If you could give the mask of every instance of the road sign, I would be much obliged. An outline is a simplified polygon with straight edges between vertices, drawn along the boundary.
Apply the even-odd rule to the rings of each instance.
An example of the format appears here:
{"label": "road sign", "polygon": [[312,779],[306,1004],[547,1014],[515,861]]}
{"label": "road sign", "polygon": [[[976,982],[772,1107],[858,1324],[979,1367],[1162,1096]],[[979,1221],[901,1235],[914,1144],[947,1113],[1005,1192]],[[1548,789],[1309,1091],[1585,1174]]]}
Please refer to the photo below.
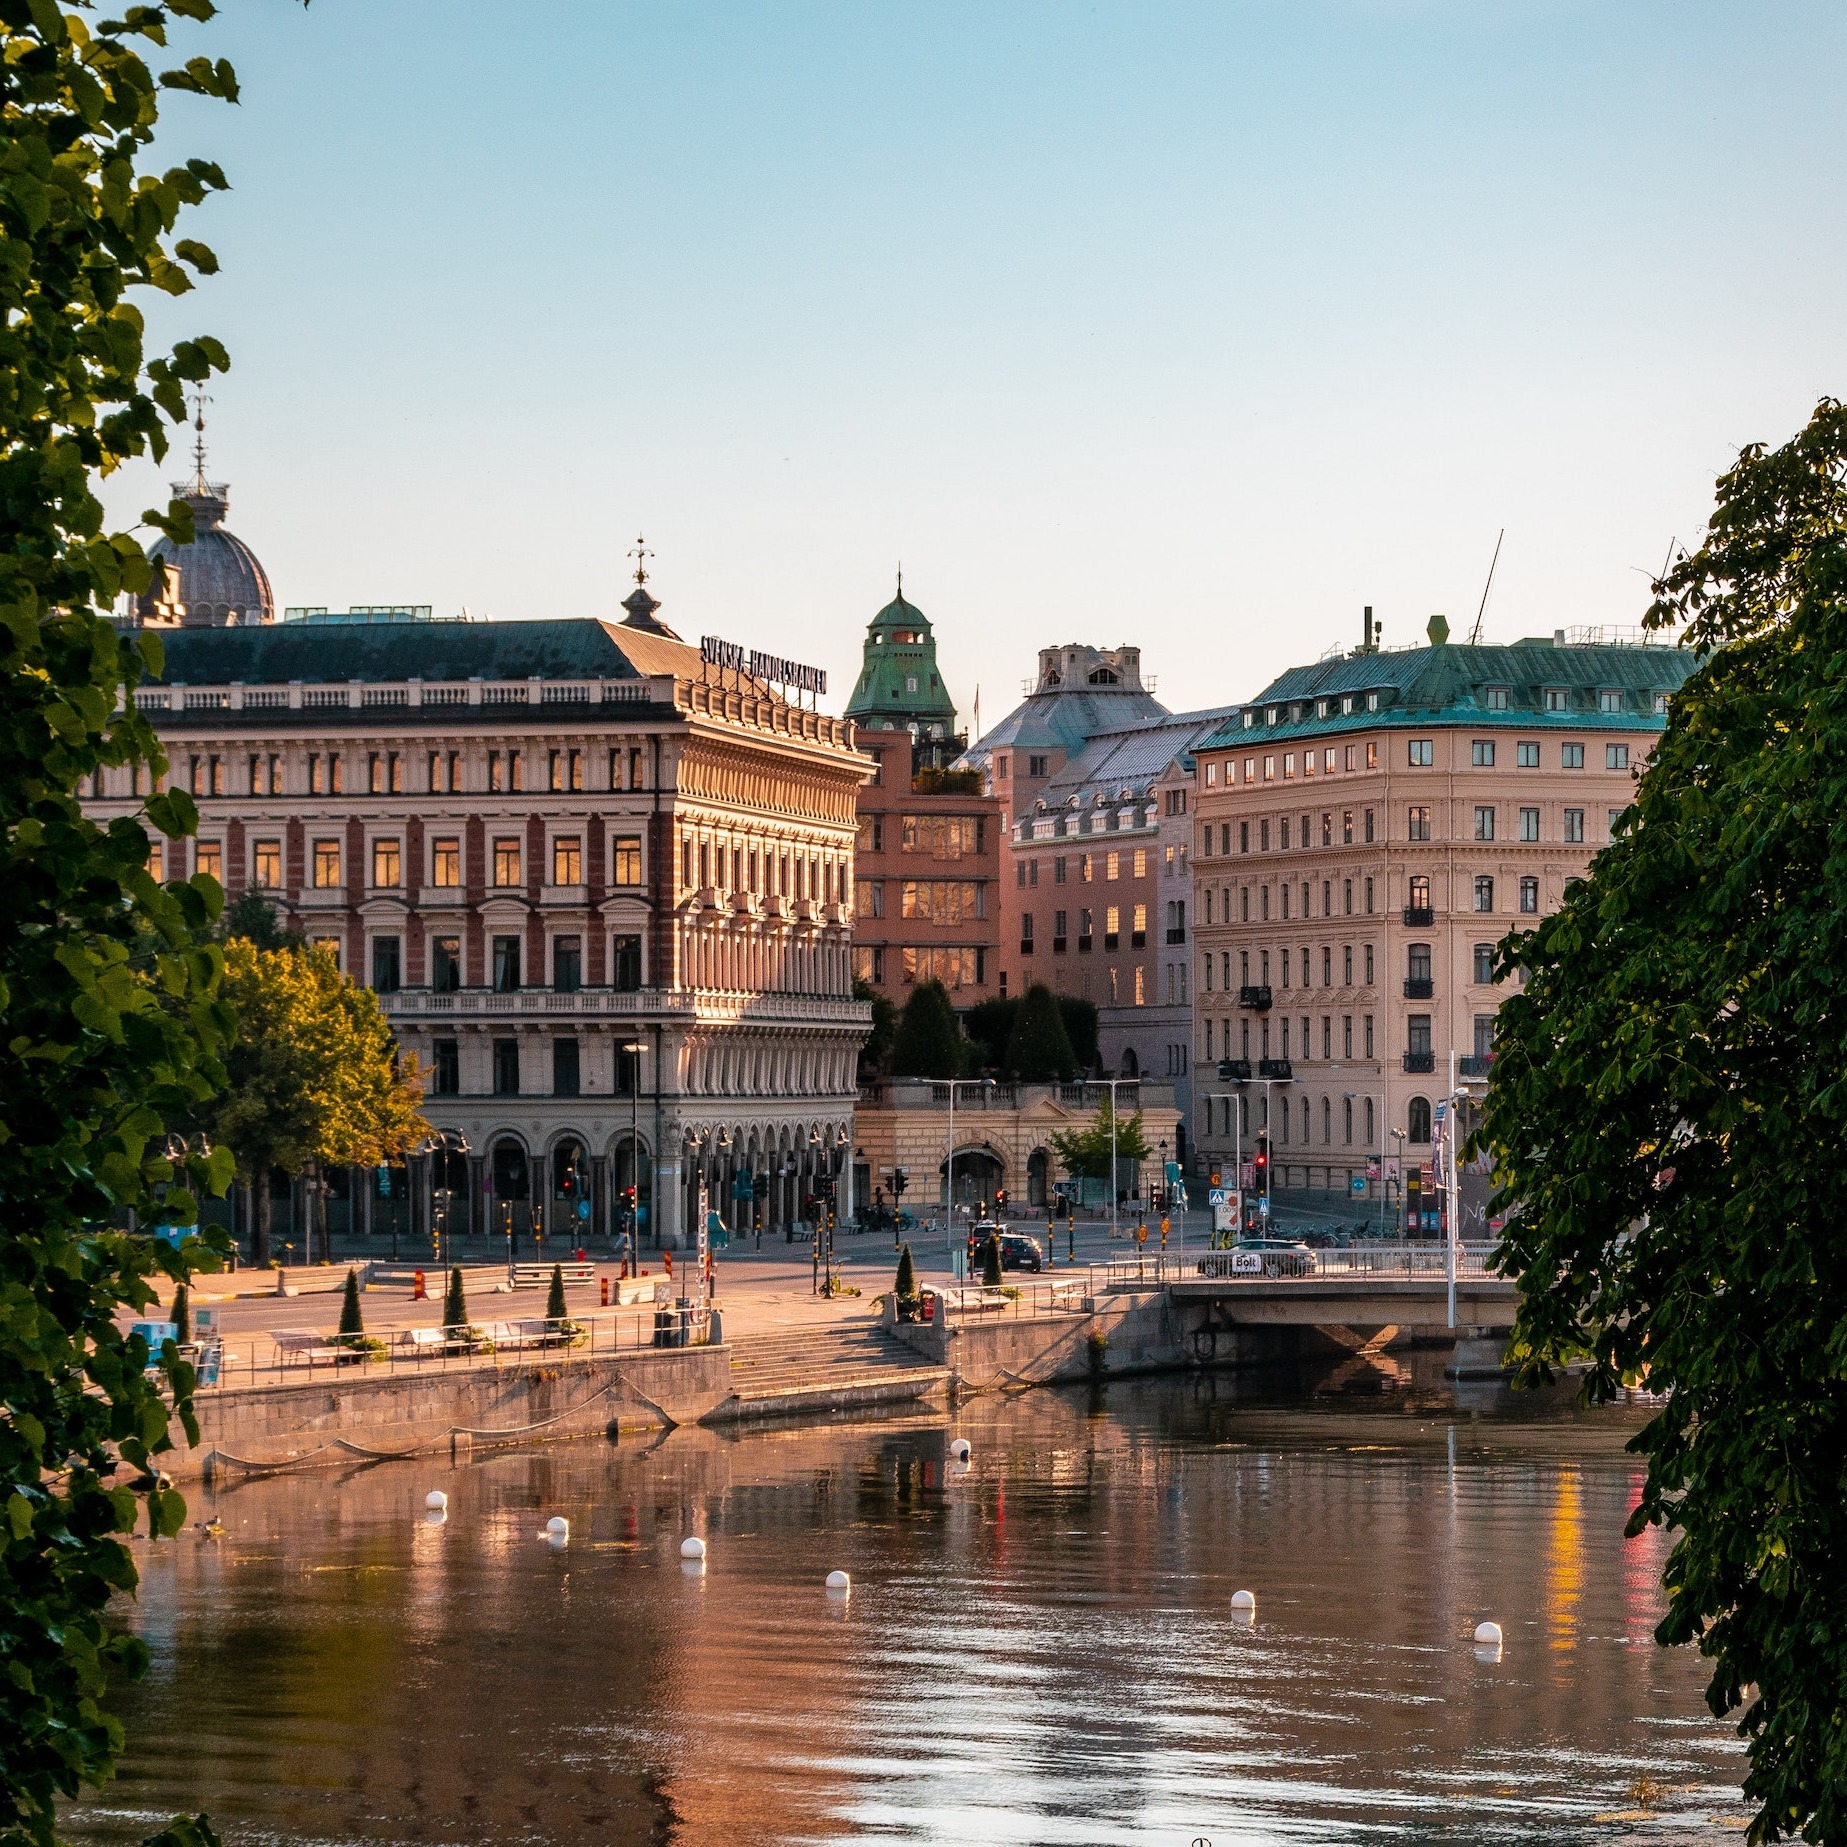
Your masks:
{"label": "road sign", "polygon": [[1266,1219],[1271,1216],[1271,1200],[1267,1194],[1260,1197],[1259,1202],[1259,1210],[1260,1216]]}
{"label": "road sign", "polygon": [[1364,1195],[1367,1187],[1367,1178],[1355,1174],[1350,1177],[1349,1185],[1351,1193],[1355,1195]]}
{"label": "road sign", "polygon": [[587,1221],[591,1215],[591,1201],[587,1198],[581,1198],[576,1204],[576,1217],[581,1221]]}

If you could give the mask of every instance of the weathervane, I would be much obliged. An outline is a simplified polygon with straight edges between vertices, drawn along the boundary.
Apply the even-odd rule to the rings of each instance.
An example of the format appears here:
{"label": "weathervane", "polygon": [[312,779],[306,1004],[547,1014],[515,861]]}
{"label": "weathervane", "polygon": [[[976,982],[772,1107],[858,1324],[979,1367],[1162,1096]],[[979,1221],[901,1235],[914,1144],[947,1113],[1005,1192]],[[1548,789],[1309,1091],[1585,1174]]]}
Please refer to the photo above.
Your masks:
{"label": "weathervane", "polygon": [[201,387],[194,392],[195,464],[195,491],[202,496],[208,492],[205,475],[206,453],[205,436],[205,405],[211,400]]}
{"label": "weathervane", "polygon": [[646,560],[655,555],[645,547],[643,536],[638,534],[635,547],[627,555],[636,561],[634,579],[637,585],[645,585],[648,580],[648,574],[645,567]]}

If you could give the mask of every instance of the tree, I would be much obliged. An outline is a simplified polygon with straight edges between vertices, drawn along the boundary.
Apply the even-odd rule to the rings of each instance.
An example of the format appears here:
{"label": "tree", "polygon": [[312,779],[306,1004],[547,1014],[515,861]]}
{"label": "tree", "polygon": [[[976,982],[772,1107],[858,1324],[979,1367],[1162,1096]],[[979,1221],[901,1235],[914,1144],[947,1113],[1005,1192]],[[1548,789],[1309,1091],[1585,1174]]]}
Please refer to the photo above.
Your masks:
{"label": "tree", "polygon": [[306,947],[305,939],[298,933],[286,930],[280,925],[274,905],[261,890],[250,888],[225,906],[219,922],[218,934],[221,941],[241,938],[264,950]]}
{"label": "tree", "polygon": [[1099,1016],[1097,1003],[1079,996],[1060,994],[1058,1000],[1059,1008],[1080,1072],[1095,1072],[1099,1067]]}
{"label": "tree", "polygon": [[356,1270],[349,1268],[345,1282],[338,1331],[339,1336],[360,1336],[364,1334],[363,1314]]}
{"label": "tree", "polygon": [[547,1321],[560,1322],[568,1318],[569,1313],[561,1266],[555,1262],[550,1280],[545,1313]]}
{"label": "tree", "polygon": [[891,1059],[891,1070],[895,1076],[950,1079],[962,1076],[965,1064],[965,1044],[946,990],[940,981],[932,979],[917,983],[898,1018]]}
{"label": "tree", "polygon": [[[141,454],[164,455],[166,423],[184,417],[183,387],[228,363],[215,340],[182,341],[167,358],[146,359],[138,292],[181,293],[217,263],[205,245],[171,236],[180,212],[226,182],[209,161],[146,171],[162,85],[235,100],[231,67],[199,56],[155,78],[139,51],[163,43],[172,16],[207,17],[207,0],[128,8],[118,21],[9,0],[0,70],[0,847],[0,1091],[6,1100],[0,1179],[6,1210],[5,1312],[0,1315],[0,1491],[9,1515],[0,1540],[0,1839],[47,1847],[58,1803],[110,1775],[123,1733],[101,1704],[110,1672],[140,1673],[147,1651],[106,1619],[110,1597],[133,1589],[137,1572],[121,1539],[144,1506],[155,1536],[179,1530],[185,1503],[147,1473],[175,1418],[192,1434],[192,1369],[167,1351],[150,1383],[144,1345],[122,1327],[151,1304],[156,1271],[179,1281],[227,1248],[215,1232],[172,1246],[122,1231],[130,1211],[193,1224],[197,1189],[223,1190],[229,1165],[221,1156],[166,1159],[164,1131],[215,1087],[232,1021],[217,995],[218,953],[204,940],[220,896],[211,879],[157,886],[143,825],[126,817],[99,829],[77,800],[98,773],[140,771],[147,822],[168,837],[190,832],[197,818],[187,795],[161,789],[166,759],[130,691],[162,661],[156,637],[120,638],[107,617],[118,595],[147,589],[152,569],[133,535],[106,531],[91,479]],[[144,517],[182,543],[191,537],[190,512],[181,501]]]}
{"label": "tree", "polygon": [[1701,664],[1672,701],[1665,730],[1611,843],[1550,919],[1501,945],[1496,973],[1526,978],[1501,1007],[1483,1127],[1507,1218],[1502,1266],[1521,1283],[1511,1354],[1523,1382],[1568,1359],[1588,1359],[1587,1394],[1599,1402],[1644,1379],[1667,1403],[1630,1444],[1648,1464],[1630,1532],[1657,1523],[1677,1534],[1665,1571],[1664,1645],[1695,1642],[1713,1665],[1706,1698],[1719,1716],[1744,1708],[1752,1840],[1847,1838],[1847,1509],[1847,1252],[1837,1230],[1847,1171],[1847,695],[1847,412],[1829,400],[1795,439],[1774,453],[1753,445],[1721,480],[1705,542],[1659,581],[1647,621],[1656,628],[1682,623]]}
{"label": "tree", "polygon": [[894,1293],[900,1312],[909,1315],[918,1297],[913,1257],[908,1242],[902,1246],[896,1270]]}
{"label": "tree", "polygon": [[390,1030],[373,993],[344,976],[326,953],[293,945],[268,951],[239,936],[225,947],[224,992],[237,1010],[238,1033],[228,1058],[227,1087],[200,1115],[211,1138],[232,1150],[239,1180],[256,1188],[252,1261],[267,1262],[270,1254],[270,1175],[275,1169],[296,1176],[322,1165],[374,1166],[402,1154],[429,1134],[421,1112],[422,1084],[414,1063],[400,1068]]}
{"label": "tree", "polygon": [[1112,1108],[1107,1096],[1089,1127],[1077,1131],[1055,1131],[1050,1138],[1067,1174],[1075,1178],[1110,1180],[1113,1162],[1119,1185],[1121,1174],[1133,1163],[1147,1158],[1150,1151],[1144,1135],[1140,1110],[1129,1118],[1116,1118],[1112,1145]]}
{"label": "tree", "polygon": [[992,997],[976,1003],[963,1017],[963,1025],[979,1068],[998,1075],[1004,1071],[1006,1060],[1006,1050],[1020,1006],[1017,995],[1004,998]]}
{"label": "tree", "polygon": [[1000,1288],[1003,1280],[1000,1245],[998,1236],[991,1233],[983,1243],[983,1286],[991,1288]]}
{"label": "tree", "polygon": [[192,1339],[189,1287],[182,1282],[175,1290],[169,1317],[175,1328],[175,1342],[181,1346],[189,1344]]}
{"label": "tree", "polygon": [[1004,1066],[1006,1074],[1030,1082],[1067,1081],[1076,1075],[1077,1061],[1055,996],[1045,984],[1034,983],[1024,991],[1008,1042]]}
{"label": "tree", "polygon": [[469,1325],[463,1273],[459,1266],[451,1269],[448,1280],[443,1312],[443,1326],[449,1330],[464,1329]]}
{"label": "tree", "polygon": [[872,1011],[870,1031],[859,1052],[858,1075],[862,1083],[873,1082],[884,1073],[891,1051],[896,1028],[897,1011],[890,999],[864,979],[856,977],[853,984],[854,999],[870,1004]]}

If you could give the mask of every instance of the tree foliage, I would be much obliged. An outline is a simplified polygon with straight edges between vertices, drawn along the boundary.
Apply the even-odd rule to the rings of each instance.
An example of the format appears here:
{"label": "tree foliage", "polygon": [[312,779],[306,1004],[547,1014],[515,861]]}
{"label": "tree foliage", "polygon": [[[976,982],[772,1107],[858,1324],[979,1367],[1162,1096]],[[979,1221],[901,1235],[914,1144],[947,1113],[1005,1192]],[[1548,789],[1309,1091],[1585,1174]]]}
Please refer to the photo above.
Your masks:
{"label": "tree foliage", "polygon": [[[1023,1002],[1020,996],[984,1000],[968,1010],[963,1023],[980,1063],[998,1076],[1010,1073],[1008,1049]],[[1053,999],[1072,1052],[1074,1070],[1079,1073],[1095,1068],[1098,1054],[1098,1011],[1095,1003],[1078,996],[1054,992]]]}
{"label": "tree foliage", "polygon": [[468,1325],[468,1315],[463,1270],[458,1266],[451,1269],[446,1290],[443,1313],[443,1326],[448,1329],[465,1329]]}
{"label": "tree foliage", "polygon": [[[183,387],[227,363],[215,340],[183,341],[169,356],[146,360],[137,291],[182,292],[217,264],[205,245],[172,235],[180,211],[226,183],[209,161],[145,171],[162,85],[235,100],[231,67],[199,56],[155,78],[141,52],[163,45],[171,17],[206,18],[207,0],[132,7],[121,20],[93,23],[46,0],[0,0],[0,779],[0,1195],[6,1223],[0,1278],[0,1491],[7,1513],[0,1548],[0,1843],[50,1843],[56,1802],[108,1777],[123,1736],[101,1703],[110,1670],[138,1671],[147,1658],[139,1641],[111,1632],[104,1606],[137,1579],[122,1539],[144,1503],[155,1534],[177,1531],[185,1506],[174,1492],[131,1484],[168,1445],[170,1416],[192,1430],[192,1370],[169,1350],[150,1384],[143,1343],[120,1332],[117,1312],[146,1310],[157,1271],[179,1280],[223,1248],[215,1233],[173,1247],[116,1230],[131,1210],[193,1224],[198,1186],[222,1191],[229,1163],[201,1155],[178,1170],[164,1155],[165,1125],[195,1108],[218,1082],[231,1018],[217,994],[218,952],[203,940],[220,898],[211,879],[157,887],[142,824],[124,817],[102,830],[82,816],[76,795],[99,770],[137,766],[152,789],[166,768],[155,736],[127,693],[162,657],[155,637],[123,641],[106,618],[118,595],[147,588],[151,568],[133,535],[107,532],[91,479],[136,456],[164,454],[166,422],[184,416]],[[192,830],[192,802],[177,790],[149,796],[146,819],[170,837]],[[191,536],[190,513],[180,501],[146,519],[182,542]]]}
{"label": "tree foliage", "polygon": [[852,991],[856,1000],[870,1004],[872,1015],[869,1033],[860,1050],[858,1061],[858,1076],[862,1083],[872,1082],[885,1073],[896,1030],[897,1010],[889,998],[862,978],[855,977]]}
{"label": "tree foliage", "polygon": [[1838,1227],[1847,1185],[1847,412],[1829,401],[1785,448],[1748,448],[1722,480],[1705,542],[1657,583],[1650,625],[1685,624],[1701,665],[1671,702],[1667,726],[1612,842],[1552,918],[1501,947],[1500,972],[1527,976],[1501,1009],[1484,1126],[1507,1214],[1505,1266],[1522,1280],[1512,1353],[1525,1380],[1566,1359],[1587,1358],[1594,1401],[1644,1379],[1667,1403],[1632,1443],[1648,1465],[1631,1532],[1655,1522],[1674,1532],[1659,1641],[1696,1644],[1713,1665],[1707,1700],[1718,1715],[1743,1709],[1753,1839],[1847,1840],[1847,1252]]}
{"label": "tree foliage", "polygon": [[359,1286],[356,1270],[349,1267],[343,1288],[341,1312],[337,1332],[343,1336],[362,1335],[364,1331],[363,1313]]}
{"label": "tree foliage", "polygon": [[894,1292],[901,1309],[909,1309],[914,1305],[918,1295],[913,1255],[908,1242],[902,1246],[896,1268]]}
{"label": "tree foliage", "polygon": [[[1150,1151],[1144,1135],[1141,1111],[1127,1118],[1114,1116],[1107,1095],[1091,1124],[1078,1131],[1055,1131],[1050,1138],[1067,1174],[1075,1178],[1109,1180],[1112,1172],[1112,1153],[1118,1188],[1129,1165],[1147,1158]],[[1112,1118],[1114,1122],[1114,1138],[1112,1143]]]}
{"label": "tree foliage", "polygon": [[891,1059],[891,1070],[894,1076],[945,1079],[959,1078],[965,1069],[966,1045],[947,992],[940,981],[932,979],[917,983],[898,1018]]}
{"label": "tree foliage", "polygon": [[1029,1082],[1068,1081],[1076,1075],[1076,1058],[1055,994],[1043,983],[1033,983],[1022,995],[1006,1048],[1004,1068],[1007,1075]]}

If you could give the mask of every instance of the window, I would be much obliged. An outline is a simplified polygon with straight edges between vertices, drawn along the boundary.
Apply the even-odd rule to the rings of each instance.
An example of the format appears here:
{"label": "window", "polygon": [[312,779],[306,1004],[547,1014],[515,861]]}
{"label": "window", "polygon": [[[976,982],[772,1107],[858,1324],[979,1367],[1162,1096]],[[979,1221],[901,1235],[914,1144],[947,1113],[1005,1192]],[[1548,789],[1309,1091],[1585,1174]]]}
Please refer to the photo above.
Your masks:
{"label": "window", "polygon": [[1496,746],[1494,740],[1473,740],[1471,746],[1471,762],[1473,767],[1492,767],[1495,762],[1495,752]]}
{"label": "window", "polygon": [[1027,912],[1021,914],[1020,931],[1020,952],[1024,955],[1032,955],[1034,948],[1035,914]]}
{"label": "window", "polygon": [[1133,970],[1133,1004],[1139,1007],[1146,1004],[1145,989],[1145,970],[1139,963]]}
{"label": "window", "polygon": [[556,936],[552,944],[554,990],[563,993],[578,992],[582,985],[582,940],[577,934]]}
{"label": "window", "polygon": [[453,936],[436,937],[432,944],[431,971],[431,985],[434,991],[446,993],[460,990],[462,969],[460,939]]}
{"label": "window", "polygon": [[1540,744],[1536,741],[1521,741],[1516,744],[1516,765],[1521,768],[1540,768]]}
{"label": "window", "polygon": [[516,837],[497,837],[493,844],[493,884],[498,887],[518,887],[522,882],[522,842]]}
{"label": "window", "polygon": [[1519,885],[1519,911],[1524,914],[1537,914],[1539,910],[1539,882],[1536,876],[1526,876],[1521,878]]}
{"label": "window", "polygon": [[1485,703],[1489,710],[1507,710],[1509,702],[1509,689],[1502,687],[1488,687],[1486,691]]}
{"label": "window", "polygon": [[551,883],[555,886],[575,886],[581,883],[583,870],[581,840],[579,836],[560,836],[553,840]]}
{"label": "window", "polygon": [[433,1089],[435,1094],[446,1096],[458,1095],[460,1091],[459,1074],[459,1045],[455,1039],[439,1040],[434,1043],[434,1076]]}
{"label": "window", "polygon": [[1623,708],[1623,697],[1621,691],[1614,689],[1600,689],[1598,696],[1598,710],[1604,713],[1619,713]]}
{"label": "window", "polygon": [[[1068,947],[1069,911],[1056,909],[1053,914],[1053,953],[1061,953]],[[1080,949],[1090,948],[1091,926],[1091,912],[1080,910]]]}
{"label": "window", "polygon": [[1431,945],[1427,943],[1411,943],[1407,950],[1407,977],[1410,981],[1428,984],[1432,981],[1433,958]]}
{"label": "window", "polygon": [[399,887],[401,880],[401,848],[398,840],[377,839],[372,844],[372,876],[371,883],[374,888],[387,889]]}
{"label": "window", "polygon": [[902,815],[900,852],[926,854],[938,861],[979,855],[984,851],[985,816]]}
{"label": "window", "polygon": [[1120,907],[1110,906],[1105,909],[1104,948],[1106,952],[1118,949],[1120,936]]}
{"label": "window", "polygon": [[1292,841],[1292,826],[1291,819],[1287,816],[1283,816],[1279,824],[1279,844],[1281,850],[1286,851],[1290,849]]}
{"label": "window", "polygon": [[1250,823],[1246,820],[1239,823],[1239,851],[1248,855],[1251,849],[1250,842]]}
{"label": "window", "polygon": [[1431,1140],[1431,1107],[1427,1098],[1412,1096],[1407,1105],[1407,1140],[1413,1145],[1428,1145]]}
{"label": "window", "polygon": [[1147,905],[1138,904],[1133,907],[1132,918],[1131,947],[1137,949],[1145,947],[1147,931]]}
{"label": "window", "polygon": [[1374,811],[1369,808],[1363,811],[1363,840],[1365,844],[1372,844],[1374,840]]}
{"label": "window", "polygon": [[1584,745],[1580,742],[1575,743],[1565,743],[1561,745],[1561,769],[1582,769],[1584,765]]}
{"label": "window", "polygon": [[642,881],[641,842],[639,837],[619,836],[614,839],[612,846],[613,883],[618,886],[632,887],[639,886]]}
{"label": "window", "polygon": [[[158,838],[149,842],[148,849],[147,868],[150,876],[157,884],[165,878],[165,861],[164,842]],[[137,779],[140,772],[137,768]]]}
{"label": "window", "polygon": [[1478,841],[1492,841],[1495,837],[1495,809],[1491,806],[1477,806],[1474,811],[1474,838]]}
{"label": "window", "polygon": [[1652,699],[1652,709],[1654,714],[1658,716],[1665,716],[1669,708],[1669,694],[1665,692],[1656,692]]}
{"label": "window", "polygon": [[1473,880],[1474,908],[1477,913],[1492,913],[1494,906],[1494,879],[1488,875],[1479,875]]}
{"label": "window", "polygon": [[1606,768],[1613,770],[1625,770],[1629,768],[1629,746],[1625,744],[1607,744],[1606,749]]}
{"label": "window", "polygon": [[[317,888],[326,889],[337,888],[342,884],[341,867],[341,845],[337,839],[316,839],[312,849],[313,885]],[[200,854],[202,870],[204,849],[201,845]]]}
{"label": "window", "polygon": [[521,985],[521,943],[518,935],[500,935],[493,938],[492,951],[492,985],[496,992],[517,992]]}
{"label": "window", "polygon": [[1342,955],[1342,984],[1349,987],[1353,984],[1354,968],[1354,957],[1352,944],[1343,946]]}
{"label": "window", "polygon": [[1518,811],[1519,819],[1519,837],[1522,842],[1537,842],[1540,837],[1540,812],[1537,808],[1523,807]]}
{"label": "window", "polygon": [[1495,1014],[1475,1015],[1472,1020],[1474,1056],[1479,1060],[1493,1057],[1493,1046]]}
{"label": "window", "polygon": [[459,887],[461,883],[461,852],[459,838],[436,838],[432,844],[431,882],[434,887],[445,888]]}
{"label": "window", "polygon": [[1331,946],[1323,946],[1321,954],[1321,986],[1326,987],[1333,985],[1332,969],[1333,965],[1332,958],[1333,954]]}
{"label": "window", "polygon": [[1407,1050],[1414,1055],[1428,1055],[1433,1051],[1432,1034],[1432,1015],[1425,1013],[1414,1013],[1407,1016]]}
{"label": "window", "polygon": [[1584,840],[1584,810],[1580,808],[1566,808],[1563,812],[1563,838],[1567,844],[1582,844]]}
{"label": "window", "polygon": [[883,918],[883,880],[857,880],[855,887],[855,909],[864,918]]}
{"label": "window", "polygon": [[552,1092],[555,1096],[574,1097],[580,1094],[580,1068],[579,1041],[574,1037],[559,1037],[552,1040],[552,1059],[553,1073]]}
{"label": "window", "polygon": [[1432,909],[1430,881],[1428,875],[1415,875],[1410,878],[1408,884],[1409,890],[1408,909],[1427,912]]}
{"label": "window", "polygon": [[1259,850],[1265,852],[1270,851],[1271,841],[1271,825],[1268,817],[1259,820]]}
{"label": "window", "polygon": [[514,1039],[495,1039],[492,1043],[492,1082],[494,1095],[515,1095],[519,1094],[518,1042]]}
{"label": "window", "polygon": [[1493,983],[1493,945],[1486,943],[1476,943],[1472,951],[1472,981],[1479,986]]}
{"label": "window", "polygon": [[901,915],[906,918],[950,926],[985,917],[985,885],[978,881],[904,881],[901,886]]}
{"label": "window", "polygon": [[1132,858],[1132,876],[1138,880],[1147,877],[1147,853],[1146,849],[1139,848],[1134,850]]}
{"label": "window", "polygon": [[[642,937],[638,934],[617,934],[611,940],[610,987],[619,992],[637,992],[642,987]],[[882,967],[872,978],[883,979]]]}
{"label": "window", "polygon": [[1105,877],[1107,881],[1115,881],[1119,879],[1120,873],[1120,853],[1112,851],[1106,854]]}
{"label": "window", "polygon": [[[282,884],[282,855],[281,842],[274,840],[257,840],[253,848],[253,883],[258,889],[279,890]],[[151,867],[154,877],[159,877],[159,867]]]}
{"label": "window", "polygon": [[1343,811],[1342,818],[1342,844],[1349,845],[1354,844],[1354,811]]}
{"label": "window", "polygon": [[1320,819],[1320,829],[1321,845],[1325,847],[1332,845],[1333,833],[1333,821],[1331,812],[1323,812]]}
{"label": "window", "polygon": [[1042,778],[1048,774],[1048,757],[1044,755],[1028,755],[1028,777],[1033,778]]}
{"label": "window", "polygon": [[372,938],[372,958],[371,987],[379,994],[397,993],[401,985],[400,938],[394,935]]}
{"label": "window", "polygon": [[1548,712],[1565,712],[1568,708],[1568,695],[1564,688],[1545,688],[1543,694],[1543,709]]}
{"label": "window", "polygon": [[1026,883],[1029,888],[1036,889],[1039,883],[1039,877],[1041,862],[1037,857],[1026,862]]}
{"label": "window", "polygon": [[1414,842],[1428,842],[1431,838],[1431,808],[1427,805],[1413,805],[1408,810],[1407,838]]}
{"label": "window", "polygon": [[489,750],[488,755],[487,784],[489,792],[500,792],[504,789],[502,766],[502,753],[498,750]]}
{"label": "window", "polygon": [[1065,856],[1057,856],[1053,863],[1053,883],[1061,885],[1067,883],[1067,860]]}
{"label": "window", "polygon": [[1374,1015],[1368,1014],[1363,1017],[1364,1056],[1368,1059],[1375,1057]]}
{"label": "window", "polygon": [[1366,985],[1371,986],[1374,981],[1374,945],[1369,943],[1364,946],[1364,980]]}
{"label": "window", "polygon": [[1427,767],[1432,765],[1434,760],[1433,747],[1433,739],[1410,739],[1408,743],[1408,762],[1411,767]]}

